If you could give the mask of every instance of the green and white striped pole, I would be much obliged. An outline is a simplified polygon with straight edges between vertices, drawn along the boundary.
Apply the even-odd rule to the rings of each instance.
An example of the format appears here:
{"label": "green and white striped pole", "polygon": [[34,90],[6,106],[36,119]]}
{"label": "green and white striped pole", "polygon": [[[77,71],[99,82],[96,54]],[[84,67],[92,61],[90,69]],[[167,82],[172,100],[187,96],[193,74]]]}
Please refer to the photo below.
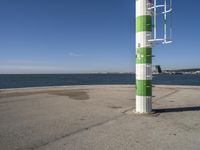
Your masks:
{"label": "green and white striped pole", "polygon": [[147,9],[152,5],[151,0],[136,0],[136,113],[148,113],[152,111],[152,44],[148,40],[152,39],[152,10]]}

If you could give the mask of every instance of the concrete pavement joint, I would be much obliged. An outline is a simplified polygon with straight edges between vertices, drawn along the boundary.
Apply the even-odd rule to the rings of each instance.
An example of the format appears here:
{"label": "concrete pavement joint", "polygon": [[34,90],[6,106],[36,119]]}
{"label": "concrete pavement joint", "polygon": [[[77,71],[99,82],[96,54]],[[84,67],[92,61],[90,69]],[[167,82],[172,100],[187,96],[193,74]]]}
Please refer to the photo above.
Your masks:
{"label": "concrete pavement joint", "polygon": [[[92,129],[96,127],[98,127],[110,122],[111,121],[117,120],[118,119],[126,115],[126,112],[134,108],[130,108],[126,110],[122,112],[121,111],[121,115],[115,117],[107,120],[106,121],[95,124],[88,127],[83,128],[70,133],[68,133],[59,137],[56,138],[52,140],[48,141],[44,143],[41,143],[41,144],[34,147],[28,147],[24,149],[36,150],[47,145],[51,143],[53,143],[67,137],[70,137],[71,136],[79,133],[82,132]],[[19,150],[24,150],[22,149],[16,149]]]}
{"label": "concrete pavement joint", "polygon": [[154,103],[161,99],[168,97],[178,92],[180,90],[174,90],[174,91],[159,98],[152,101],[152,103]]}

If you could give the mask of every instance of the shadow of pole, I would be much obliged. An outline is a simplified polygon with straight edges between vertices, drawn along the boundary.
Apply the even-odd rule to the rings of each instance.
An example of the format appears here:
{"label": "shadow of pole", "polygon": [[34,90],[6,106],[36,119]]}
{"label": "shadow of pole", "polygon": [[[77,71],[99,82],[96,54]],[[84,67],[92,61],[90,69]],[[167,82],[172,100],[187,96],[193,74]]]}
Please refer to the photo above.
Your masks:
{"label": "shadow of pole", "polygon": [[155,112],[158,113],[165,113],[176,112],[180,112],[195,111],[200,111],[200,106],[195,106],[193,107],[187,107],[173,108],[158,109],[154,109]]}

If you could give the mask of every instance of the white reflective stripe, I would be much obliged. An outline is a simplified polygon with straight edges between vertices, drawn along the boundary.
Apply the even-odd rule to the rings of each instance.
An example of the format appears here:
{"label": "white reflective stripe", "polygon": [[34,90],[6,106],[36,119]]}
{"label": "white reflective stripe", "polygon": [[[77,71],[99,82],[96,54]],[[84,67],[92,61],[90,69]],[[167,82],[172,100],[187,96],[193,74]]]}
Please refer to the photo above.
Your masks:
{"label": "white reflective stripe", "polygon": [[150,0],[136,0],[136,17],[141,16],[148,15],[152,15],[151,10],[148,10],[148,6],[146,5],[149,5],[149,9],[151,7],[149,1]]}
{"label": "white reflective stripe", "polygon": [[152,43],[147,40],[153,39],[152,38],[152,32],[149,32],[145,31],[143,32],[137,32],[136,35],[136,48],[144,48],[148,47],[152,48]]}
{"label": "white reflective stripe", "polygon": [[150,64],[136,64],[136,79],[139,80],[152,80],[152,65]]}
{"label": "white reflective stripe", "polygon": [[152,97],[148,96],[136,96],[136,112],[139,113],[148,113],[152,111],[152,103],[151,105],[152,101]]}

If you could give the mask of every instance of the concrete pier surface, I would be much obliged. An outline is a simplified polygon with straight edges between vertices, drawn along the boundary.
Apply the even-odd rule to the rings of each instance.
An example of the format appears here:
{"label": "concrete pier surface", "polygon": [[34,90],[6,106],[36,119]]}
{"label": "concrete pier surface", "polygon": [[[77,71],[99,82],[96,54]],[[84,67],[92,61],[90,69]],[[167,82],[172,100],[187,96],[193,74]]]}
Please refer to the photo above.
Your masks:
{"label": "concrete pier surface", "polygon": [[180,150],[200,150],[200,87],[178,86],[156,86],[153,90],[153,107],[155,113],[144,115],[140,115],[133,113],[135,105],[135,90],[134,86],[128,85],[94,85],[90,86],[76,86],[54,87],[14,89],[0,90],[0,150],[91,150]]}

